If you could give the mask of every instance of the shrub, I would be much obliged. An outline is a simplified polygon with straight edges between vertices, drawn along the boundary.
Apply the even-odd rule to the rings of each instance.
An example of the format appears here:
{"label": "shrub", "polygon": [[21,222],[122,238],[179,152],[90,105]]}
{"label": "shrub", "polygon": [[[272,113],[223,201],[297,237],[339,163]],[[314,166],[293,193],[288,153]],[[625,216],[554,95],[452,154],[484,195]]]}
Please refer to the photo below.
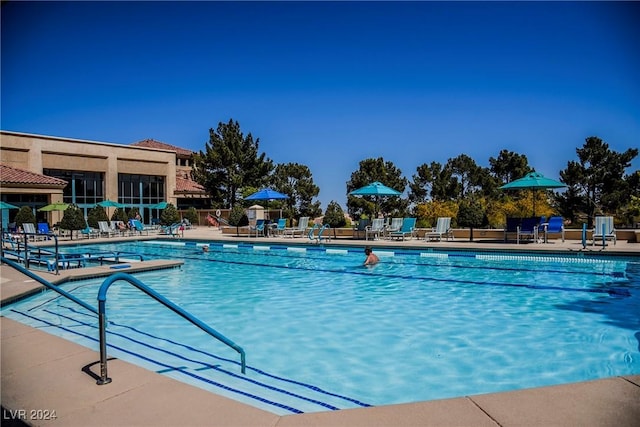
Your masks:
{"label": "shrub", "polygon": [[36,224],[36,218],[33,212],[31,207],[27,206],[22,206],[16,215],[15,219],[16,227],[21,227],[25,223],[29,223]]}
{"label": "shrub", "polygon": [[108,221],[108,217],[105,210],[103,206],[96,206],[89,211],[87,215],[87,222],[89,226],[94,228],[98,228],[98,221]]}
{"label": "shrub", "polygon": [[190,223],[194,225],[200,225],[199,222],[199,216],[197,210],[193,207],[189,207],[185,214],[184,215],[185,219],[186,217]]}
{"label": "shrub", "polygon": [[73,231],[85,229],[86,223],[82,211],[75,205],[71,205],[64,211],[64,215],[60,223],[60,228],[72,231],[71,232],[71,239],[73,239]]}
{"label": "shrub", "polygon": [[339,204],[335,201],[331,201],[328,205],[323,218],[323,224],[328,224],[332,228],[338,228],[346,226],[346,219],[343,211]]}
{"label": "shrub", "polygon": [[160,215],[160,223],[163,225],[169,225],[174,224],[180,222],[180,216],[176,208],[173,204],[169,203],[165,209],[163,209]]}

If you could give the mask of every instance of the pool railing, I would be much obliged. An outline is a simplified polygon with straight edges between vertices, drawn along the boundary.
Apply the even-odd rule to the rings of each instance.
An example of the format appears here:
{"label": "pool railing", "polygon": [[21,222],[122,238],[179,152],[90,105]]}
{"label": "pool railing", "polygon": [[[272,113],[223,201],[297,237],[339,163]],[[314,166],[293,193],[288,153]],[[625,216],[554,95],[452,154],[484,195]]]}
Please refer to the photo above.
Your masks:
{"label": "pool railing", "polygon": [[245,351],[235,343],[194,316],[164,297],[131,275],[124,273],[117,273],[105,279],[99,290],[98,297],[99,309],[98,307],[100,343],[100,378],[97,382],[98,385],[108,384],[112,380],[108,377],[107,370],[106,329],[106,295],[109,288],[113,283],[119,280],[123,280],[129,283],[160,303],[185,319],[205,332],[233,349],[239,353],[241,358],[241,373],[246,374],[246,358]]}

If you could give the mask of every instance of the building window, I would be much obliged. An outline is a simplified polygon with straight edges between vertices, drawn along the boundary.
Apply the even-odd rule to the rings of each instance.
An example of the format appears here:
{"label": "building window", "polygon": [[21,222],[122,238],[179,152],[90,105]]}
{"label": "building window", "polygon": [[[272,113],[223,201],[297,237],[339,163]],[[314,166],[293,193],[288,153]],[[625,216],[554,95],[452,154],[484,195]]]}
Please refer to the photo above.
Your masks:
{"label": "building window", "polygon": [[66,203],[72,203],[77,205],[82,208],[91,208],[104,199],[104,173],[98,172],[76,171],[53,169],[43,169],[44,175],[62,179],[70,183],[63,190],[63,201]]}
{"label": "building window", "polygon": [[166,201],[165,184],[165,176],[160,176],[129,174],[118,174],[118,185],[119,193],[118,202],[134,208],[138,208],[144,220],[150,219],[157,215],[157,210],[151,210],[146,206]]}

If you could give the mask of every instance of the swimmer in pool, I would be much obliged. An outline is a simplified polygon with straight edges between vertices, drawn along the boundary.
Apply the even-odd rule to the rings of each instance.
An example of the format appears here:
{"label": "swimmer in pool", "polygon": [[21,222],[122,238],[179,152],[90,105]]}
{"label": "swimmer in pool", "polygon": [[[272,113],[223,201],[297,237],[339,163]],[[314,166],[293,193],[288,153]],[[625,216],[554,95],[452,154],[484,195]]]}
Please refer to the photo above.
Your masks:
{"label": "swimmer in pool", "polygon": [[377,264],[379,261],[379,259],[377,255],[373,253],[372,249],[370,246],[366,246],[364,251],[366,256],[364,263],[364,266]]}

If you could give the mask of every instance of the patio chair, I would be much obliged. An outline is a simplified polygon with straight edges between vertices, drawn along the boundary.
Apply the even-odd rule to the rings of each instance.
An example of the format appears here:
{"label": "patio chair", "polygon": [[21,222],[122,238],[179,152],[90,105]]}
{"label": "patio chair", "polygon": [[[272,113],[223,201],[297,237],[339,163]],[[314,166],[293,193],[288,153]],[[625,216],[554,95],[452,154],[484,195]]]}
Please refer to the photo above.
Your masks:
{"label": "patio chair", "polygon": [[531,218],[522,218],[520,225],[517,226],[517,234],[516,243],[519,244],[522,237],[530,238],[537,243],[538,239],[538,227],[539,217],[533,217]]}
{"label": "patio chair", "polygon": [[396,238],[400,239],[400,238],[404,241],[406,236],[409,236],[409,239],[413,237],[415,230],[416,218],[403,218],[403,221],[401,229],[395,232],[388,233],[390,238]]}
{"label": "patio chair", "polygon": [[180,223],[172,223],[174,224],[164,226],[160,226],[159,234],[166,235],[173,237],[179,237],[179,233]]}
{"label": "patio chair", "polygon": [[250,226],[250,234],[252,230],[257,238],[260,233],[264,237],[265,235],[265,220],[263,219],[258,219],[257,218],[255,226]]}
{"label": "patio chair", "polygon": [[98,231],[100,236],[111,237],[117,234],[116,230],[112,230],[107,221],[98,221],[98,225],[99,227]]}
{"label": "patio chair", "polygon": [[301,217],[298,222],[298,227],[293,227],[285,228],[283,235],[284,237],[288,236],[295,237],[298,235],[303,236],[306,232],[308,227],[309,217]]}
{"label": "patio chair", "polygon": [[[544,220],[540,225],[544,234],[544,242],[547,243],[549,234],[561,234],[562,242],[566,241],[565,240],[564,219],[560,216],[551,216],[546,224]],[[540,229],[538,231],[540,234]]]}
{"label": "patio chair", "polygon": [[40,222],[42,223],[37,223],[37,231],[38,235],[42,236],[41,238],[46,240],[50,240],[52,238],[49,236],[51,233],[49,226],[47,222]]}
{"label": "patio chair", "polygon": [[385,229],[384,235],[388,240],[390,232],[396,232],[400,230],[402,226],[403,220],[403,218],[392,218],[390,223]]}
{"label": "patio chair", "polygon": [[448,241],[450,236],[453,241],[453,235],[450,226],[451,221],[451,217],[439,217],[437,220],[436,227],[432,229],[432,231],[425,233],[425,240],[429,241],[436,240],[441,241],[443,235],[446,236],[446,240]]}
{"label": "patio chair", "polygon": [[[141,221],[136,219],[130,219],[129,221],[130,229],[133,234],[137,233],[140,235],[144,234],[147,235],[149,234],[149,230],[145,228]],[[177,225],[180,227],[180,224]]]}
{"label": "patio chair", "polygon": [[616,231],[614,227],[614,220],[613,216],[596,216],[595,221],[594,228],[592,234],[592,246],[595,245],[596,240],[601,240],[604,246],[607,240],[612,240],[615,246],[617,239],[616,235]]}
{"label": "patio chair", "polygon": [[507,242],[509,235],[510,234],[517,233],[520,225],[522,221],[522,218],[514,217],[509,217],[507,218],[506,219],[506,224],[504,228],[504,242]]}
{"label": "patio chair", "polygon": [[380,218],[375,218],[377,219],[373,219],[371,225],[365,226],[365,240],[369,240],[369,236],[371,235],[374,241],[380,239],[380,235],[384,230],[384,219]]}
{"label": "patio chair", "polygon": [[96,230],[92,228],[86,223],[85,224],[85,228],[80,230],[81,235],[86,238],[90,239],[91,238],[98,238],[100,233]]}
{"label": "patio chair", "polygon": [[286,218],[280,218],[273,228],[272,231],[275,236],[282,236],[286,227]]}

